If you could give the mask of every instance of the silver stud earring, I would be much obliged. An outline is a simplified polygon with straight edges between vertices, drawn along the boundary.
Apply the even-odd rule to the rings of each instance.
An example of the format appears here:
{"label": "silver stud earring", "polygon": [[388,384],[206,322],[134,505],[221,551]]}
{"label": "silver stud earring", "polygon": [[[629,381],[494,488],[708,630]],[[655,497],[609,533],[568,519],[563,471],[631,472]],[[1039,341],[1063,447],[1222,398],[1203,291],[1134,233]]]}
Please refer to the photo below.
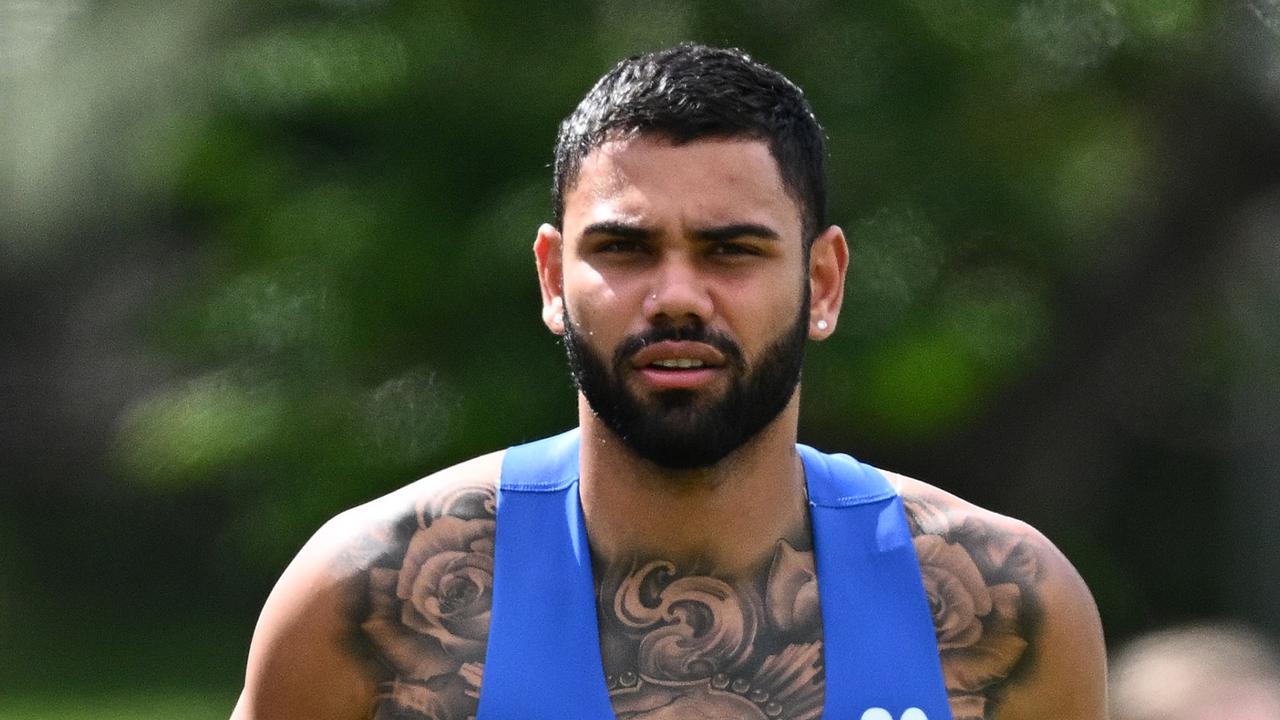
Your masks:
{"label": "silver stud earring", "polygon": [[816,321],[816,326],[819,331],[825,331],[829,328],[829,323],[824,319],[820,319]]}

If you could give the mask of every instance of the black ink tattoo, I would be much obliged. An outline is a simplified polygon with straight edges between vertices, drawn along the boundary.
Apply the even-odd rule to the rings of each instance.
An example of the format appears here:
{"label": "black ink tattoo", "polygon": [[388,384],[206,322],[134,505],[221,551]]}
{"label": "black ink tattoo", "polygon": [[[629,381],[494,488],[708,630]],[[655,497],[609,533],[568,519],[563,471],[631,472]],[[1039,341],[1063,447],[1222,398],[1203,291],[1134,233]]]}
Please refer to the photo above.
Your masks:
{"label": "black ink tattoo", "polygon": [[[601,653],[610,699],[619,720],[697,717],[816,720],[821,716],[824,687],[822,626],[812,548],[807,542],[778,540],[773,553],[749,577],[729,578],[709,568],[662,558],[646,558],[596,567]],[[375,720],[469,720],[477,710],[490,619],[496,498],[492,485],[458,488],[421,503],[399,528],[369,539],[369,547],[384,548],[369,570],[359,625],[362,644],[375,658],[381,675],[372,716]],[[1042,574],[1037,554],[1026,538],[932,499],[906,495],[904,502],[935,626],[946,687],[955,720],[989,720],[1009,682],[1018,678],[1035,658],[1029,643],[1037,621],[1036,587]]]}
{"label": "black ink tattoo", "polygon": [[1034,655],[1029,651],[1031,634],[1037,622],[1036,589],[1042,571],[1034,549],[1024,536],[1001,531],[965,510],[952,512],[936,502],[916,496],[903,496],[905,506],[935,626],[945,682],[954,720],[985,720],[992,717],[1007,683],[1026,670]]}
{"label": "black ink tattoo", "polygon": [[368,571],[367,615],[360,624],[365,639],[389,678],[380,682],[373,717],[377,720],[465,720],[475,716],[489,626],[492,586],[495,497],[493,488],[480,485],[458,489],[421,504],[415,511],[416,523],[405,541],[394,543],[385,560]]}
{"label": "black ink tattoo", "polygon": [[680,567],[669,560],[634,561],[625,569],[603,568],[598,586],[602,653],[611,702],[619,720],[728,717],[758,720],[773,718],[817,719],[821,715],[823,684],[821,624],[812,550],[798,550],[785,540],[778,541],[771,562],[752,577],[735,580]]}

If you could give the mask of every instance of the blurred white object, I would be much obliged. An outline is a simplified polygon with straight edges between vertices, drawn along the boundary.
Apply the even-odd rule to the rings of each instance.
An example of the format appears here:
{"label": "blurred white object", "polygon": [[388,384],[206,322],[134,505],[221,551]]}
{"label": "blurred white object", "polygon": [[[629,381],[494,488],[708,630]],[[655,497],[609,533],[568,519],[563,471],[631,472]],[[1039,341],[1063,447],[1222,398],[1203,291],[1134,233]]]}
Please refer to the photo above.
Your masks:
{"label": "blurred white object", "polygon": [[1111,703],[1113,720],[1280,720],[1280,654],[1268,638],[1240,626],[1228,625],[1200,625],[1163,630],[1136,639],[1122,649],[1113,662],[1111,673]]}

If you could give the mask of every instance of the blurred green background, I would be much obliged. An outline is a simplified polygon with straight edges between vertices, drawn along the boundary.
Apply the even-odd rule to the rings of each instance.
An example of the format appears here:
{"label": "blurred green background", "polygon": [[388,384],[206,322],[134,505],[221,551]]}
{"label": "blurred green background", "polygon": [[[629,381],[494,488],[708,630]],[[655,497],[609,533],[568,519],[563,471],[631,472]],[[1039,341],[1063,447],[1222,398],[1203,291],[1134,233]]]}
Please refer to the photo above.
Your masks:
{"label": "blurred green background", "polygon": [[832,219],[846,227],[854,256],[840,332],[807,359],[802,440],[913,475],[1038,526],[1068,554],[1094,590],[1112,645],[1147,629],[1196,618],[1229,617],[1280,632],[1280,242],[1280,4],[1275,0],[968,0],[625,2],[165,1],[0,1],[0,675],[0,718],[222,718],[234,702],[256,613],[282,566],[325,518],[449,463],[570,426],[575,406],[559,346],[541,325],[530,243],[549,213],[550,162],[556,124],[617,58],[687,39],[742,47],[802,85],[830,135]]}

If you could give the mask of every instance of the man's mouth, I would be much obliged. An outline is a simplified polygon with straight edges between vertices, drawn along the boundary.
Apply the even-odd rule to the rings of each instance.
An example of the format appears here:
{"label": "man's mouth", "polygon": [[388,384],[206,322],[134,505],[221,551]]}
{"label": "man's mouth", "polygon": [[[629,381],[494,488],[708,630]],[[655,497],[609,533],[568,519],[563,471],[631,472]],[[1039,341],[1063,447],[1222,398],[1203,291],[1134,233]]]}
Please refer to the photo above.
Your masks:
{"label": "man's mouth", "polygon": [[726,357],[718,350],[709,344],[693,341],[660,341],[645,346],[632,357],[632,365],[642,382],[651,389],[660,391],[671,390],[692,390],[706,387],[721,377],[726,369]]}
{"label": "man's mouth", "polygon": [[666,369],[678,369],[701,368],[706,365],[702,360],[691,358],[672,358],[656,360],[648,366]]}

